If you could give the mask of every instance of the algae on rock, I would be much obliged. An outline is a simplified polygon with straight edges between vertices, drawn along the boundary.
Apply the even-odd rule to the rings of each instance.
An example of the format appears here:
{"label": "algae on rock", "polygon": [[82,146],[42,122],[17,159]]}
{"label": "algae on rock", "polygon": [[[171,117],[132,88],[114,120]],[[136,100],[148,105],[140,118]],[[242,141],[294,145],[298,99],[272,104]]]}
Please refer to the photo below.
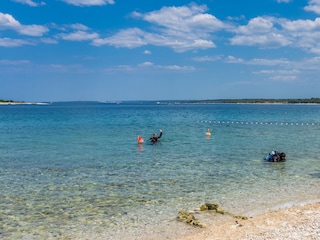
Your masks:
{"label": "algae on rock", "polygon": [[178,219],[181,221],[186,222],[188,224],[192,225],[196,227],[205,228],[206,226],[206,225],[202,223],[197,219],[196,219],[194,215],[187,210],[182,210],[180,211],[179,211],[178,215]]}
{"label": "algae on rock", "polygon": [[[226,211],[216,203],[206,203],[200,206],[200,211],[205,211],[222,214],[223,215],[227,215],[237,219],[247,220],[249,218],[248,217],[234,214]],[[186,223],[194,226],[203,228],[207,226],[206,225],[202,223],[197,219],[195,217],[192,213],[187,210],[180,210],[178,214],[178,219],[181,221],[186,222]]]}

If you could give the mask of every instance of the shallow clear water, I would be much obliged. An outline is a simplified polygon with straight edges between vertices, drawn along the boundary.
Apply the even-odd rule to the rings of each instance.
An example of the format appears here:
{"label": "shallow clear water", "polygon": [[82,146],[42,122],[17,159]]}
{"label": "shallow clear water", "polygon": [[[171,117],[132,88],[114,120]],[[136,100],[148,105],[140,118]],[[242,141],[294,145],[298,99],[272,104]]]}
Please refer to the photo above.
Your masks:
{"label": "shallow clear water", "polygon": [[[239,214],[251,214],[286,203],[304,201],[320,197],[320,105],[252,105],[222,104],[200,105],[157,104],[153,105],[117,105],[88,102],[75,103],[54,103],[47,105],[0,106],[0,239],[15,239],[74,238],[103,234],[110,239],[119,239],[130,236],[143,237],[147,228],[149,234],[157,234],[170,238],[185,226],[175,221],[178,211],[185,209],[194,209],[206,202],[217,202],[229,211]],[[286,152],[288,160],[284,163],[266,163],[261,159],[272,149]],[[158,144],[137,144],[136,140],[138,133],[147,140],[155,132],[159,133],[159,128],[163,129],[163,136]],[[211,128],[211,137],[205,137],[205,131]]]}

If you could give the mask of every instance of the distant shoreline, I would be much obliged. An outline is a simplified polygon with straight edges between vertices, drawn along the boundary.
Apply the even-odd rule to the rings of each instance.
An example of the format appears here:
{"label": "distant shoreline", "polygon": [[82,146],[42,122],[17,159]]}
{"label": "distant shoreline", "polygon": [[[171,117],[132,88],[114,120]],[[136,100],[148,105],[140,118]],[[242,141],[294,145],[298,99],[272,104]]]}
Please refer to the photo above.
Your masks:
{"label": "distant shoreline", "polygon": [[[168,103],[172,102],[179,103],[185,103],[204,104],[208,104],[215,103],[215,104],[219,103],[240,104],[320,104],[320,98],[316,98],[296,99],[268,99],[260,98],[258,99],[230,99],[202,100],[187,100],[171,101],[167,101]],[[166,101],[158,101],[162,103]]]}
{"label": "distant shoreline", "polygon": [[49,103],[37,102],[23,102],[7,101],[0,101],[0,105],[46,105]]}
{"label": "distant shoreline", "polygon": [[0,104],[4,105],[11,104],[27,104],[23,101],[19,101],[9,100],[0,99]]}
{"label": "distant shoreline", "polygon": [[135,100],[113,101],[109,101],[101,102],[99,103],[114,104],[156,104],[161,105],[166,104],[164,105],[175,104],[266,104],[264,105],[273,104],[320,104],[320,98],[316,98],[294,99],[268,99],[261,98],[257,99],[218,99],[196,100]]}
{"label": "distant shoreline", "polygon": [[[253,99],[218,99],[196,100],[136,100],[114,101],[106,101],[100,103],[115,104],[267,104],[320,104],[320,98],[315,98],[293,99],[272,99],[257,98]],[[9,100],[4,100],[0,99],[0,105],[34,105],[49,104],[45,102],[29,102]],[[85,102],[89,102],[91,101],[83,101]],[[77,100],[73,102],[78,102]],[[97,101],[92,101],[93,103]]]}

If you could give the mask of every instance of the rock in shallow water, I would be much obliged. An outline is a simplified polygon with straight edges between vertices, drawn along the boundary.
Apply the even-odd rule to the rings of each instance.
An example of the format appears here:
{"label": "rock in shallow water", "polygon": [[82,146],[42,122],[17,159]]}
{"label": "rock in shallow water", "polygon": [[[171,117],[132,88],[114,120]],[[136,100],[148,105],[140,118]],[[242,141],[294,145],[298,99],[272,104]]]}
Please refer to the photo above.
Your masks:
{"label": "rock in shallow water", "polygon": [[197,219],[194,216],[194,215],[187,210],[183,210],[179,211],[178,215],[178,219],[181,221],[186,222],[186,223],[196,227],[205,228],[206,226],[206,225],[202,223]]}

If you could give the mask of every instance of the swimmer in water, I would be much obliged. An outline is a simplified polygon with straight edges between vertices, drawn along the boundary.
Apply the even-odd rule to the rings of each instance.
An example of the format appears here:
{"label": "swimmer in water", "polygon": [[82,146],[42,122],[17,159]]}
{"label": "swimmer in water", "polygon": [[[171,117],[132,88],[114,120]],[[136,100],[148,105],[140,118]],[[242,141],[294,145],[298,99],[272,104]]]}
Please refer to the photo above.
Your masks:
{"label": "swimmer in water", "polygon": [[153,135],[149,140],[150,142],[155,143],[156,142],[161,138],[162,134],[162,130],[160,128],[160,132],[159,137],[155,132]]}

